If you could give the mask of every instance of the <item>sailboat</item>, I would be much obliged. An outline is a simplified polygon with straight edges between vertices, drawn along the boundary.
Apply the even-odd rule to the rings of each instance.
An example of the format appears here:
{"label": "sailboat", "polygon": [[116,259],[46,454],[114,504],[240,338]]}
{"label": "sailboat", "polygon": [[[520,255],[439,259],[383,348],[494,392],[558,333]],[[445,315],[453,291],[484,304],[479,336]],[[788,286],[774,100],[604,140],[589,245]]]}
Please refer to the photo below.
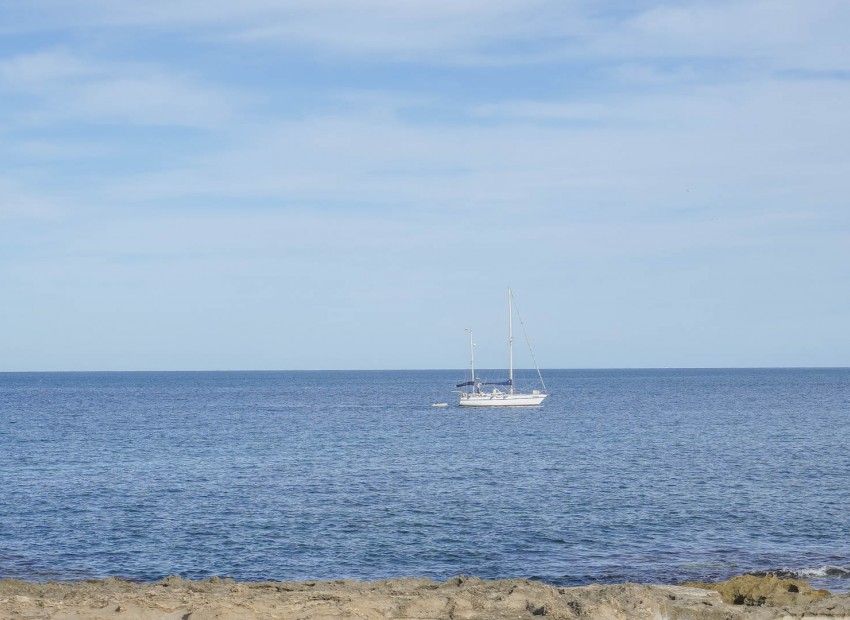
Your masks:
{"label": "sailboat", "polygon": [[[547,396],[541,373],[535,361],[535,367],[543,390],[533,390],[529,393],[515,391],[513,377],[513,313],[514,307],[512,290],[508,288],[509,315],[508,328],[508,351],[509,355],[508,380],[499,382],[483,382],[475,375],[474,343],[471,329],[468,328],[470,340],[470,380],[457,384],[457,388],[471,387],[470,392],[462,391],[460,395],[459,406],[470,407],[501,407],[540,406]],[[487,391],[485,386],[493,386],[491,390]]]}

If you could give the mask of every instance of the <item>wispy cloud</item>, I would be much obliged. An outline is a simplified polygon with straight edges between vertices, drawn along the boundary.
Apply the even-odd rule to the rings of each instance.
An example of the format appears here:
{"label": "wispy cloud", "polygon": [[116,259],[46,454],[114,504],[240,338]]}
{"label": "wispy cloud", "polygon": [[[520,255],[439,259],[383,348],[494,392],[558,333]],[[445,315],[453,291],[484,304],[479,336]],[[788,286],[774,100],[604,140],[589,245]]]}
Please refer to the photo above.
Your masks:
{"label": "wispy cloud", "polygon": [[90,122],[103,122],[124,121],[132,124],[151,125],[173,125],[191,127],[202,127],[219,126],[227,120],[230,113],[230,107],[226,98],[212,89],[192,84],[168,75],[152,75],[143,77],[112,79],[86,85],[78,90],[70,99],[69,106],[64,109],[67,114],[85,118]]}
{"label": "wispy cloud", "polygon": [[[14,222],[42,220],[56,220],[64,211],[58,202],[49,194],[40,194],[4,175],[0,175],[0,221],[9,229],[14,229]],[[13,240],[9,239],[9,244]]]}
{"label": "wispy cloud", "polygon": [[53,49],[9,57],[0,59],[0,84],[4,89],[12,91],[41,92],[57,84],[64,84],[83,77],[95,75],[100,72],[91,64],[82,60],[66,50],[58,49]]}
{"label": "wispy cloud", "polygon": [[430,63],[477,59],[481,62],[551,61],[568,58],[670,58],[674,57],[737,58],[802,67],[847,69],[848,47],[845,25],[850,17],[850,8],[840,0],[825,0],[815,3],[792,0],[724,0],[709,4],[693,1],[672,5],[646,2],[625,4],[579,1],[566,3],[553,0],[482,0],[393,2],[386,0],[368,0],[354,4],[340,0],[296,0],[286,3],[252,0],[240,3],[154,0],[143,4],[97,0],[82,0],[71,7],[55,0],[35,0],[23,7],[6,8],[5,30],[50,30],[67,23],[83,28],[142,28],[164,30],[195,29],[195,36],[232,38],[291,47],[306,47],[321,53],[366,54],[390,60],[404,59]]}
{"label": "wispy cloud", "polygon": [[[830,66],[837,68],[847,68],[850,44],[842,33],[850,17],[850,6],[838,0],[810,3],[797,0],[772,1],[766,0],[739,1],[733,0],[707,4],[699,3],[654,6],[626,20],[618,27],[595,38],[591,48],[595,53],[625,55],[636,57],[691,57],[738,58],[777,64]],[[810,36],[816,30],[818,37]]]}
{"label": "wispy cloud", "polygon": [[205,127],[221,125],[231,113],[230,97],[219,89],[203,85],[178,73],[138,63],[92,60],[61,50],[48,50],[0,59],[0,91],[26,97],[34,106],[18,114],[42,123],[74,119],[96,124],[121,122],[143,125],[175,125],[193,127]]}
{"label": "wispy cloud", "polygon": [[[592,103],[525,100],[475,106],[468,111],[471,118],[482,117],[486,123],[440,125],[411,122],[392,110],[392,98],[374,105],[380,113],[364,110],[344,116],[321,114],[294,122],[267,123],[233,133],[227,151],[206,153],[176,169],[126,178],[114,189],[130,201],[160,201],[169,196],[257,200],[278,205],[355,203],[383,209],[395,205],[436,210],[461,205],[479,212],[510,204],[546,210],[577,204],[626,210],[637,204],[662,205],[713,199],[732,191],[754,198],[752,186],[766,199],[803,204],[822,193],[806,186],[820,187],[848,157],[842,144],[850,138],[850,114],[842,104],[850,100],[850,83],[828,81],[800,83],[774,80],[741,85],[710,85],[675,94],[598,98]],[[839,184],[850,190],[836,177],[828,183],[830,193]],[[618,200],[625,190],[630,197],[624,202]]]}
{"label": "wispy cloud", "polygon": [[367,0],[354,4],[340,0],[296,0],[284,3],[261,0],[248,0],[239,4],[185,0],[176,2],[156,0],[141,5],[130,2],[105,2],[101,0],[83,0],[72,10],[54,0],[36,0],[27,10],[19,7],[13,12],[21,29],[49,29],[61,23],[91,28],[137,27],[162,29],[191,27],[205,30],[208,35],[227,36],[286,45],[307,45],[330,51],[411,55],[440,52],[442,56],[491,44],[506,39],[529,39],[551,29],[552,20],[540,17],[545,12],[563,18],[557,32],[574,27],[568,17],[577,17],[579,13],[574,6],[546,0],[498,0],[487,2],[479,0],[462,0],[458,2],[417,0],[401,3],[384,0]]}

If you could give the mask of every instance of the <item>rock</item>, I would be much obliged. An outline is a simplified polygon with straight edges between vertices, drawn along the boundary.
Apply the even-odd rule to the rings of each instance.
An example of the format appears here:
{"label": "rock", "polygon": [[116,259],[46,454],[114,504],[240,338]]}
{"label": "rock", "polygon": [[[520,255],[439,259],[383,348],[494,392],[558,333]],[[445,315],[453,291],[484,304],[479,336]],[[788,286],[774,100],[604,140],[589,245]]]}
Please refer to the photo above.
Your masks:
{"label": "rock", "polygon": [[752,575],[741,575],[725,581],[711,584],[699,583],[687,583],[682,585],[718,591],[725,603],[735,605],[783,607],[805,605],[827,597],[831,594],[826,590],[815,590],[806,582],[793,579],[781,579],[773,575],[758,576]]}
{"label": "rock", "polygon": [[158,583],[163,587],[178,587],[183,586],[185,582],[181,577],[176,575],[172,575],[167,577],[159,582]]}
{"label": "rock", "polygon": [[[595,585],[562,589],[539,582],[519,579],[489,581],[473,577],[459,577],[440,583],[425,579],[396,579],[372,582],[341,580],[331,581],[246,583],[227,580],[194,581],[171,578],[157,584],[137,584],[114,580],[90,582],[34,583],[0,579],[0,618],[60,618],[70,620],[102,620],[109,617],[133,620],[178,620],[182,618],[217,618],[221,620],[257,620],[277,617],[310,620],[354,618],[366,620],[455,618],[459,620],[533,620],[540,617],[556,620],[775,620],[826,618],[850,620],[850,597],[812,590],[805,582],[747,576],[716,584],[699,584],[700,588],[677,586],[630,584]],[[108,602],[110,613],[104,614],[103,604]]]}

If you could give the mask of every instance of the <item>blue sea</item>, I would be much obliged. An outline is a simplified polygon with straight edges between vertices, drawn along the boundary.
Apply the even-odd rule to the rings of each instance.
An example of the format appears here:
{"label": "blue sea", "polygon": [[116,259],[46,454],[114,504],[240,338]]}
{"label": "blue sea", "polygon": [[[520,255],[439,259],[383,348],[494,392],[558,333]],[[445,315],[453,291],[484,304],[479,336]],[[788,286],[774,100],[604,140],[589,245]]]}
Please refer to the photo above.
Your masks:
{"label": "blue sea", "polygon": [[32,580],[72,580],[114,576],[145,581],[175,574],[188,578],[231,577],[240,580],[287,580],[421,576],[442,580],[461,573],[489,578],[525,577],[561,585],[632,581],[650,583],[720,579],[746,572],[782,571],[838,592],[850,590],[850,369],[733,369],[725,370],[544,370],[549,396],[542,409],[458,409],[453,385],[465,377],[461,371],[0,373],[0,576]]}

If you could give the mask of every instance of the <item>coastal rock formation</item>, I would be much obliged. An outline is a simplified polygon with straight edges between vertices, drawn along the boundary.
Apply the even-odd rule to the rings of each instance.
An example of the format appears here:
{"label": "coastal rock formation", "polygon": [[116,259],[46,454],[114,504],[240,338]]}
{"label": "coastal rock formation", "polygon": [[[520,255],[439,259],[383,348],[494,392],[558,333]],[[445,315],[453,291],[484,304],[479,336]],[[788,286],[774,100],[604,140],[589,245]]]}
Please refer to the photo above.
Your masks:
{"label": "coastal rock formation", "polygon": [[548,618],[617,620],[624,619],[757,620],[803,618],[850,618],[850,597],[812,590],[802,582],[753,577],[697,587],[626,584],[561,588],[523,579],[491,581],[460,576],[442,583],[412,578],[365,582],[347,580],[331,581],[242,583],[223,578],[191,582],[174,576],[156,583],[136,583],[115,579],[67,583],[35,583],[0,579],[0,619],[86,620],[90,619],[143,620],[219,620],[293,618],[305,620],[344,619],[421,619],[494,620]]}
{"label": "coastal rock formation", "polygon": [[741,575],[722,582],[713,584],[697,583],[687,583],[683,585],[713,590],[719,592],[724,602],[730,604],[756,606],[766,605],[776,607],[781,607],[806,605],[830,596],[828,590],[815,590],[806,582],[794,579],[781,579],[772,575],[763,576]]}

